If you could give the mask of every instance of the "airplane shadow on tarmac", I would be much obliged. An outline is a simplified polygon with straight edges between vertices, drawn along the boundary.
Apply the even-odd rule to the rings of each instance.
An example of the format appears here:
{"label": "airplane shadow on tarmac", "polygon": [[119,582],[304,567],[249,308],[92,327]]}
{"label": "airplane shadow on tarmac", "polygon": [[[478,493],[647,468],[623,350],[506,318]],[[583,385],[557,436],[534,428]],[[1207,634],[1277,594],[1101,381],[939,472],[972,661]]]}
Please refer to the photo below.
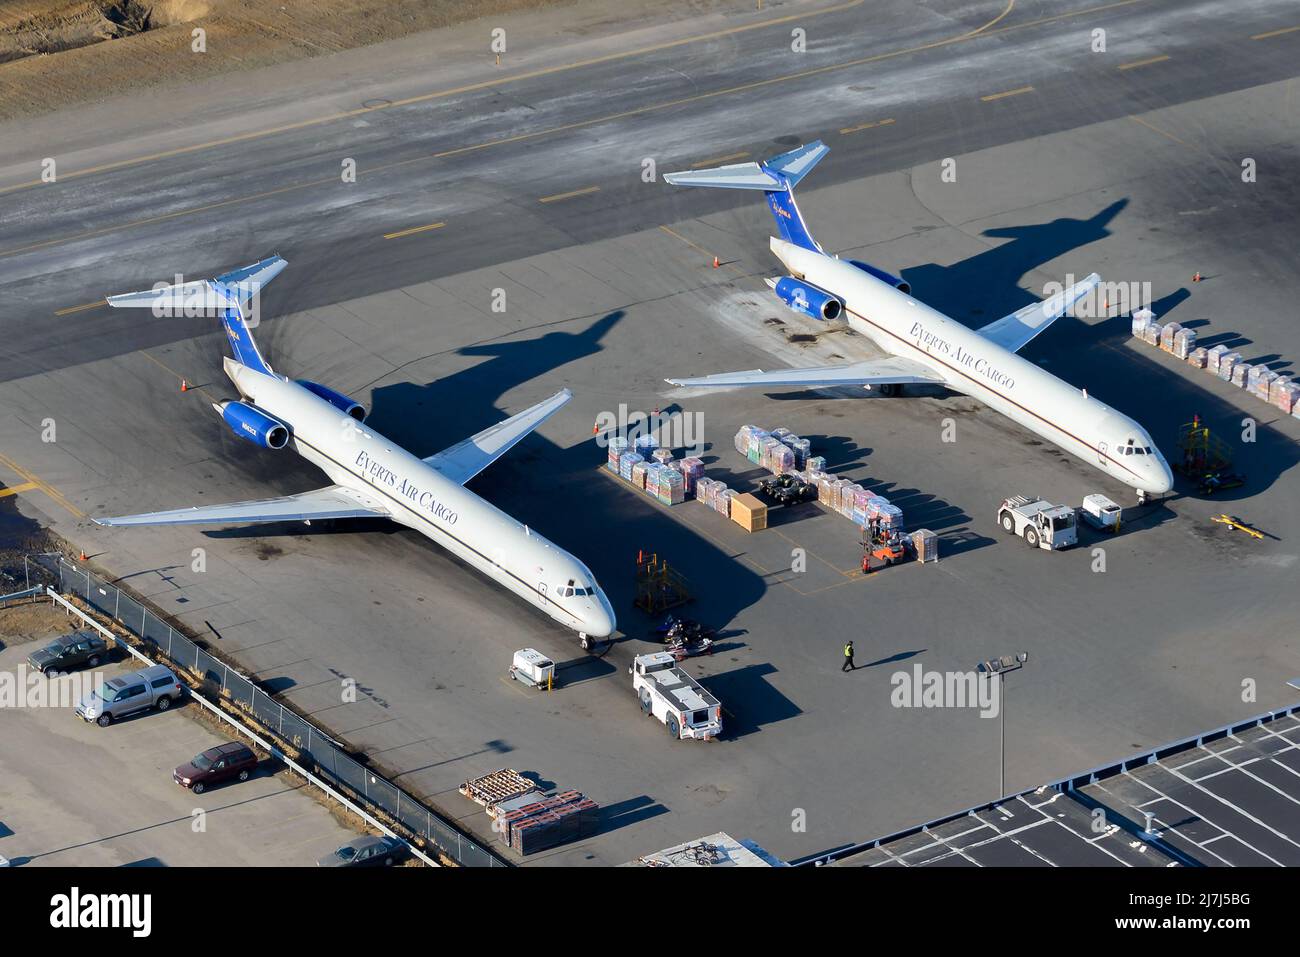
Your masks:
{"label": "airplane shadow on tarmac", "polygon": [[[1216,500],[1241,500],[1269,487],[1300,459],[1300,445],[1268,425],[1285,413],[1244,394],[1241,403],[1226,401],[1213,394],[1207,372],[1204,386],[1185,377],[1177,359],[1152,347],[1124,348],[1131,334],[1131,318],[1127,314],[1092,323],[1066,316],[1024,349],[1022,355],[1068,382],[1087,388],[1089,393],[1143,424],[1172,464],[1177,464],[1179,428],[1196,416],[1234,448],[1234,468],[1249,479],[1243,487],[1218,493]],[[950,266],[924,265],[901,270],[919,300],[972,327],[982,325],[1038,300],[1019,285],[1026,274],[1082,246],[1108,237],[1110,223],[1127,207],[1128,199],[1119,199],[1088,219],[1060,218],[1047,223],[986,229],[983,236],[1011,240]],[[1181,287],[1149,304],[1158,318],[1175,320],[1198,329],[1198,344],[1212,346],[1221,342],[1244,354],[1246,361],[1267,363],[1276,370],[1289,364],[1278,355],[1250,356],[1248,339],[1235,332],[1204,334],[1205,320],[1189,315],[1191,292]],[[1255,443],[1241,443],[1242,419],[1248,416],[1258,421]],[[1194,497],[1201,497],[1191,483],[1177,477],[1176,490]],[[1074,274],[1077,281],[1093,270],[1085,261]]]}
{"label": "airplane shadow on tarmac", "polygon": [[[638,633],[651,625],[634,609],[636,556],[641,548],[661,554],[695,585],[693,616],[714,626],[723,627],[742,609],[759,600],[767,587],[762,578],[681,522],[666,521],[662,507],[593,472],[605,459],[605,450],[581,434],[565,448],[534,433],[471,482],[469,488],[588,563],[610,599],[625,631]],[[625,314],[620,310],[601,316],[580,332],[550,331],[531,339],[505,339],[463,347],[457,354],[484,358],[479,364],[423,385],[407,382],[374,388],[368,424],[418,456],[427,456],[505,418],[497,403],[503,394],[603,350],[602,339]],[[419,539],[431,553],[446,554],[425,539]],[[580,385],[572,402],[585,404]]]}

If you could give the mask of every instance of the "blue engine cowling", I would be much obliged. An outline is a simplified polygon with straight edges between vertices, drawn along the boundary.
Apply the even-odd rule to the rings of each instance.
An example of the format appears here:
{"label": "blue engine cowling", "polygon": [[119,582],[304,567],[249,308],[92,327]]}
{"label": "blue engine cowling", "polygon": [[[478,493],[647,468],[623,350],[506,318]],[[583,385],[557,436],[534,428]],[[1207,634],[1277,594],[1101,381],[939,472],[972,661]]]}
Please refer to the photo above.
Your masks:
{"label": "blue engine cowling", "polygon": [[862,261],[850,260],[851,264],[866,273],[890,285],[906,295],[910,295],[910,284],[904,280],[887,272]]}
{"label": "blue engine cowling", "polygon": [[793,310],[823,321],[834,321],[842,316],[844,304],[841,299],[812,284],[788,276],[777,281],[774,290],[778,298]]}
{"label": "blue engine cowling", "polygon": [[277,450],[284,448],[288,444],[290,433],[288,426],[254,406],[239,402],[224,403],[221,413],[224,420],[236,435],[263,447]]}
{"label": "blue engine cowling", "polygon": [[347,396],[320,384],[307,380],[298,380],[298,384],[302,386],[320,398],[328,402],[336,408],[358,421],[364,421],[367,413],[364,406]]}

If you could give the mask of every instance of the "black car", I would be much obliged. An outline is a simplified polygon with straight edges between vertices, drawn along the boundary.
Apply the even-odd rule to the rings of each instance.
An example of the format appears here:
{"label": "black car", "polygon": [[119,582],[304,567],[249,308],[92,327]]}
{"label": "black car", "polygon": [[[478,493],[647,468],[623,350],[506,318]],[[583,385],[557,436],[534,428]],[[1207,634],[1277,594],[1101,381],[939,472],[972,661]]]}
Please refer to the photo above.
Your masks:
{"label": "black car", "polygon": [[347,867],[390,866],[404,859],[407,853],[407,848],[403,843],[395,838],[384,836],[364,836],[350,841],[316,862],[320,867]]}
{"label": "black car", "polygon": [[58,637],[44,647],[29,655],[27,661],[32,668],[43,674],[67,671],[73,667],[85,664],[92,668],[96,667],[105,659],[107,646],[104,639],[94,632],[83,631]]}

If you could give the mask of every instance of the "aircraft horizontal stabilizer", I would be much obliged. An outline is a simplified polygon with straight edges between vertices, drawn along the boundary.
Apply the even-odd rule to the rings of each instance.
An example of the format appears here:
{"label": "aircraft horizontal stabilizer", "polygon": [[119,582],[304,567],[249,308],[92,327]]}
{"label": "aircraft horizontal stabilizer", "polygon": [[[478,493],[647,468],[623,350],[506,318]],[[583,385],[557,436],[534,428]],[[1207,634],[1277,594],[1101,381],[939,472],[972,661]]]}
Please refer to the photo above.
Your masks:
{"label": "aircraft horizontal stabilizer", "polygon": [[179,509],[111,518],[96,518],[94,523],[105,526],[200,525],[245,524],[369,517],[390,517],[390,513],[381,502],[354,490],[336,485],[285,497]]}
{"label": "aircraft horizontal stabilizer", "polygon": [[838,386],[904,384],[943,384],[944,380],[924,365],[900,357],[890,357],[848,364],[767,370],[755,370],[718,374],[697,378],[672,378],[665,380],[673,385],[697,387],[784,386],[812,388]]}
{"label": "aircraft horizontal stabilizer", "polygon": [[254,294],[278,275],[288,265],[282,257],[275,256],[207,280],[198,280],[170,285],[158,284],[152,289],[106,297],[108,306],[119,308],[146,308],[160,310],[197,312],[223,310],[234,305],[245,306]]}
{"label": "aircraft horizontal stabilizer", "polygon": [[977,334],[1011,352],[1017,352],[1068,310],[1081,298],[1096,287],[1101,277],[1094,273],[1046,300],[1027,306],[979,329]]}
{"label": "aircraft horizontal stabilizer", "polygon": [[434,455],[423,460],[448,479],[464,485],[523,438],[538,427],[572,398],[572,393],[566,388],[553,396]]}

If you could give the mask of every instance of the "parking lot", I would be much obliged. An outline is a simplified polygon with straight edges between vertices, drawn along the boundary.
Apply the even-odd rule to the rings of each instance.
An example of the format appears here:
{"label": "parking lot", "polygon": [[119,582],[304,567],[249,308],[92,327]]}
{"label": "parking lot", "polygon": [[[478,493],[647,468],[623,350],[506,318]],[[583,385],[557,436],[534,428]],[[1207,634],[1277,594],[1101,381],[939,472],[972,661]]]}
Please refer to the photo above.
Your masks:
{"label": "parking lot", "polygon": [[[285,773],[274,774],[265,759],[248,782],[223,784],[198,796],[172,782],[171,770],[200,752],[228,741],[186,713],[198,706],[188,702],[165,713],[145,712],[103,728],[83,722],[65,707],[14,707],[1,715],[5,745],[0,751],[0,853],[14,866],[306,866],[355,835]],[[48,630],[37,638],[13,641],[7,637],[0,653],[0,672],[18,673],[28,654],[55,633]],[[101,671],[106,678],[135,669],[117,654]],[[40,680],[54,684],[70,682],[72,675]]]}

